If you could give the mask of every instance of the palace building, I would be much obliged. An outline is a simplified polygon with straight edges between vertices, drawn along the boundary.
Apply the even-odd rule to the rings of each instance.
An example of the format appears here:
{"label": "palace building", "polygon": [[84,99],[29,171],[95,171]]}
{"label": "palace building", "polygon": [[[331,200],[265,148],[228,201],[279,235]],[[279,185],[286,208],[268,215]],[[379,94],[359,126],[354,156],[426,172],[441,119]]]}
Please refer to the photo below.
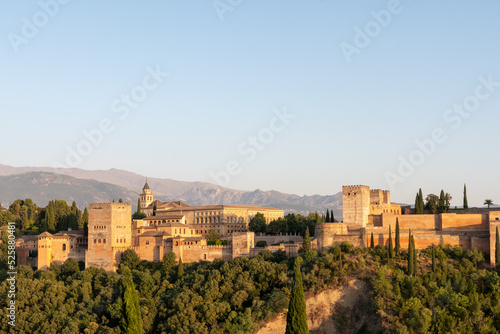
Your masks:
{"label": "palace building", "polygon": [[[249,256],[255,244],[254,232],[248,232],[249,221],[258,213],[263,213],[268,223],[273,220],[284,217],[284,210],[273,208],[229,205],[191,206],[182,202],[162,202],[155,199],[147,181],[140,195],[140,208],[148,216],[140,220],[132,220],[132,205],[123,203],[98,203],[89,205],[88,237],[84,235],[84,231],[63,231],[53,234],[45,232],[37,236],[26,236],[19,238],[16,242],[19,264],[29,265],[41,269],[48,269],[52,263],[62,263],[69,258],[84,262],[86,267],[93,266],[109,271],[116,270],[121,260],[121,254],[128,249],[133,249],[142,260],[160,262],[166,253],[173,252],[186,263],[204,260],[213,260],[217,258],[228,260],[241,256]],[[208,246],[206,237],[211,230],[216,231],[223,239],[227,240],[227,245]]]}
{"label": "palace building", "polygon": [[192,227],[195,232],[203,236],[207,236],[210,230],[214,230],[223,236],[238,232],[247,232],[250,220],[258,213],[263,213],[267,223],[284,217],[284,211],[276,208],[232,205],[192,206],[182,202],[163,202],[155,199],[148,183],[146,182],[140,195],[140,203],[141,211],[147,215],[146,221],[151,225],[170,222],[179,222]]}

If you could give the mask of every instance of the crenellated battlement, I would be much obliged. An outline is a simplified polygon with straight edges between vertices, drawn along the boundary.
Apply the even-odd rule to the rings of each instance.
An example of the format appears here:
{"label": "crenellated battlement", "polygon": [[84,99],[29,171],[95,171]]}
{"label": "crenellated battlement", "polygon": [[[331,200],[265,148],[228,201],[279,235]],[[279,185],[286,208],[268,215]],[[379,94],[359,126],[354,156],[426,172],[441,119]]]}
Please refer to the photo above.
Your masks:
{"label": "crenellated battlement", "polygon": [[359,185],[349,185],[347,186],[343,186],[343,193],[350,192],[354,192],[363,190],[361,189],[367,187],[368,188],[367,186]]}
{"label": "crenellated battlement", "polygon": [[131,207],[131,204],[127,203],[91,203],[93,204],[89,204],[89,209],[100,210],[113,208],[114,209],[126,209],[127,207]]}

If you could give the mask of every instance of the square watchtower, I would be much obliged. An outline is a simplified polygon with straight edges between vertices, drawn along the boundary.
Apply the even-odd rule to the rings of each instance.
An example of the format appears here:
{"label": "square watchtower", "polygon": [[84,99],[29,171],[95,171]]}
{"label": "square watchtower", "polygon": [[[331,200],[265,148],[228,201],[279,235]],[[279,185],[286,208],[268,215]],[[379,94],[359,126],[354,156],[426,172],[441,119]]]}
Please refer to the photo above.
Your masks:
{"label": "square watchtower", "polygon": [[132,243],[132,230],[131,213],[132,209],[131,204],[117,203],[98,203],[89,205],[88,245],[86,256],[86,267],[93,266],[110,271],[115,270],[118,266],[121,259],[121,252],[125,249],[130,248]]}
{"label": "square watchtower", "polygon": [[370,213],[370,202],[371,194],[369,186],[357,185],[355,186],[343,186],[342,190],[343,204],[343,222],[352,225],[356,227],[365,228],[368,222],[368,217]]}

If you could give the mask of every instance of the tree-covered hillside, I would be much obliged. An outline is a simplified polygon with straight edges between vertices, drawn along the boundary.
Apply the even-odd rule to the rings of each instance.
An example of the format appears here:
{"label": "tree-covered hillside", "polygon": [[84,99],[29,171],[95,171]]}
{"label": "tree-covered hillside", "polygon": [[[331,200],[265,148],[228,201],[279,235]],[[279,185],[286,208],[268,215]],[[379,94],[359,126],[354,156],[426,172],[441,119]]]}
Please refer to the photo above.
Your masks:
{"label": "tree-covered hillside", "polygon": [[[82,269],[82,265],[70,259],[62,265],[54,265],[46,272],[23,266],[17,267],[16,327],[9,327],[6,321],[0,323],[0,333],[125,333],[126,324],[123,319],[139,319],[129,315],[139,311],[144,333],[254,333],[266,322],[287,309],[292,282],[294,258],[287,258],[283,252],[272,253],[264,252],[254,258],[239,258],[226,262],[221,260],[186,264],[177,262],[173,253],[166,254],[161,264],[140,261],[136,253],[130,250],[123,254],[122,264],[131,269],[132,285],[123,271],[108,273],[101,269],[92,268]],[[497,333],[500,326],[500,278],[496,269],[489,268],[482,253],[456,247],[440,246],[411,254],[417,270],[408,271],[408,253],[403,249],[390,258],[386,247],[356,248],[347,242],[320,252],[306,249],[301,250],[303,285],[306,296],[344,285],[350,277],[365,280],[372,290],[369,303],[350,310],[335,308],[331,316],[340,333]],[[8,286],[5,262],[3,257],[0,262],[0,316],[5,320]],[[134,307],[134,297],[138,300],[138,307]],[[7,249],[3,243],[2,253]]]}

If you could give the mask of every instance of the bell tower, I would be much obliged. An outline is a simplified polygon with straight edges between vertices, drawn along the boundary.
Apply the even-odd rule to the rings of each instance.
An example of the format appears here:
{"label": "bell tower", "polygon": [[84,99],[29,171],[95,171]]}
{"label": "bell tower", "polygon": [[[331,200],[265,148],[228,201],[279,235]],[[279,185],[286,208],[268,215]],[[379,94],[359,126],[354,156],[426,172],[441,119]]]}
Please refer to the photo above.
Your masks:
{"label": "bell tower", "polygon": [[147,180],[144,186],[140,195],[140,201],[141,211],[142,211],[148,207],[153,201],[153,194],[151,190]]}

